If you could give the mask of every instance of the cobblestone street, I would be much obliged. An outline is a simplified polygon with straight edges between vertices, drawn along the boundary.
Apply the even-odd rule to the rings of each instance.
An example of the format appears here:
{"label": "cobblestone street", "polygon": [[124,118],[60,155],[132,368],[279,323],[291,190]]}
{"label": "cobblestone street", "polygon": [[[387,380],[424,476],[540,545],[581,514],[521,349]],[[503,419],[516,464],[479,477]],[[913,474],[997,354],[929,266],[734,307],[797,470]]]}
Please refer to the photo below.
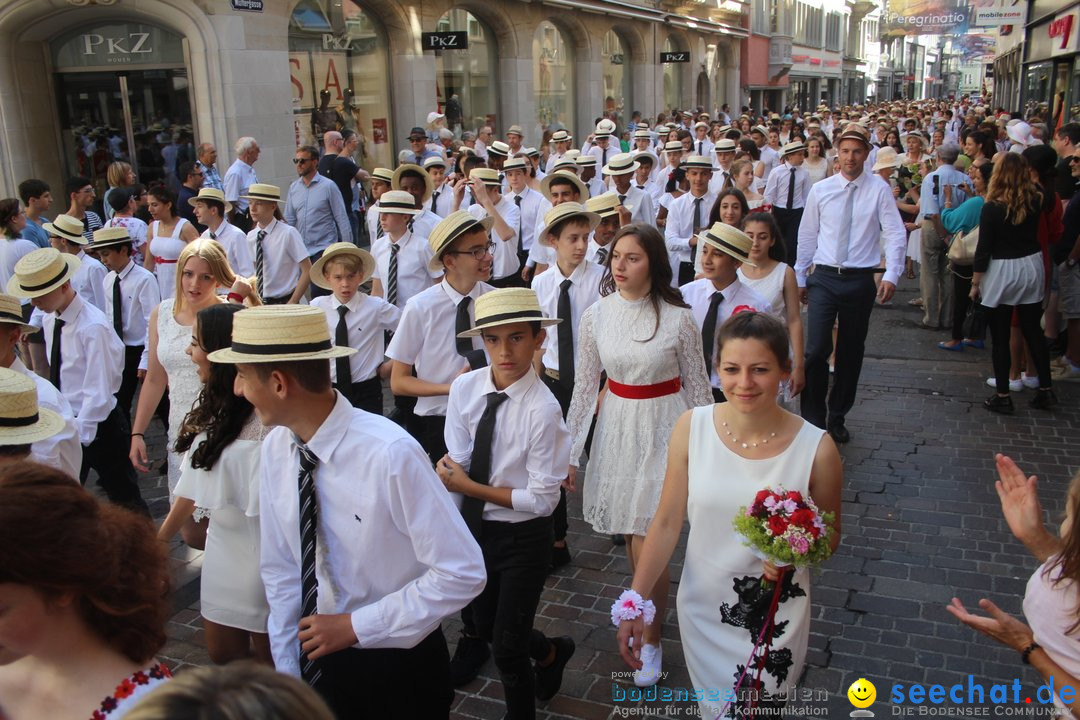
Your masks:
{"label": "cobblestone street", "polygon": [[[1052,414],[1028,408],[1031,390],[1015,395],[1017,415],[1003,418],[979,407],[991,391],[984,382],[991,373],[989,349],[947,354],[934,347],[945,335],[915,328],[921,313],[906,304],[915,295],[916,281],[904,280],[893,306],[875,309],[857,405],[847,420],[853,441],[841,449],[845,464],[843,543],[813,582],[813,620],[807,668],[797,687],[821,692],[814,701],[791,703],[792,716],[846,717],[853,709],[844,693],[857,678],[865,677],[877,685],[878,701],[872,709],[879,718],[891,715],[888,700],[892,684],[967,682],[968,673],[985,683],[1010,683],[1018,676],[1027,688],[1042,682],[1014,653],[992,643],[952,618],[943,607],[955,595],[970,608],[983,596],[1010,612],[1018,615],[1025,584],[1037,563],[1008,532],[994,488],[993,452],[1009,453],[1028,474],[1038,474],[1047,523],[1060,523],[1065,488],[1077,462],[1077,432],[1080,427],[1080,385],[1063,383],[1056,388],[1061,404]],[[646,701],[613,703],[613,696],[631,689],[626,668],[615,651],[615,634],[607,614],[612,601],[629,582],[624,552],[582,523],[579,493],[571,499],[571,564],[550,576],[538,611],[537,626],[549,635],[571,634],[578,646],[558,695],[540,707],[539,718],[697,717],[688,705]],[[198,609],[200,554],[174,545],[175,607],[164,657],[175,667],[207,664]],[[481,677],[458,693],[453,718],[501,718],[504,711],[495,666],[489,661]],[[664,640],[665,687],[689,688],[673,607],[685,536],[672,569],[673,587]],[[167,511],[165,479],[156,475],[143,477],[143,490],[157,518]],[[160,465],[164,440],[155,420],[151,451]],[[459,623],[452,619],[443,625],[452,649],[458,637]]]}

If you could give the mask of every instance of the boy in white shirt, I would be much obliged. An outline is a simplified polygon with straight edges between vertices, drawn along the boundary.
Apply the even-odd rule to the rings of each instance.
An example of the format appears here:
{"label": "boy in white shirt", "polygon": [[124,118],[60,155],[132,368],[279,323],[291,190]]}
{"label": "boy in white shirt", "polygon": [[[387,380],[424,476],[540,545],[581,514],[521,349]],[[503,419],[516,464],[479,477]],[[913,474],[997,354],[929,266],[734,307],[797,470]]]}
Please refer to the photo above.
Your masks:
{"label": "boy in white shirt", "polygon": [[298,231],[278,218],[278,204],[282,203],[278,186],[257,183],[248,188],[248,195],[242,196],[249,201],[249,212],[254,225],[247,238],[255,264],[256,290],[265,305],[298,304],[310,283],[309,273],[311,265],[309,253]]}
{"label": "boy in white shirt", "polygon": [[440,156],[427,158],[424,162],[423,167],[430,177],[432,182],[432,193],[427,209],[432,213],[442,218],[452,212],[453,200],[453,189],[445,182],[447,161]]}
{"label": "boy in white shirt", "polygon": [[[498,172],[489,168],[474,168],[469,175],[469,186],[477,201],[466,210],[478,220],[488,217],[493,219],[491,239],[496,243],[490,283],[493,287],[506,287],[521,284],[519,255],[520,245],[518,230],[520,223],[520,211],[516,203],[501,193],[502,180]],[[461,192],[464,187],[458,186],[457,191]]]}
{"label": "boy in white shirt", "polygon": [[49,234],[51,246],[63,253],[76,256],[80,262],[80,266],[71,279],[73,288],[86,300],[100,310],[105,311],[105,297],[102,284],[108,272],[102,263],[95,258],[86,254],[84,250],[89,241],[83,231],[83,223],[75,218],[61,213],[50,223],[44,223],[43,228]]}
{"label": "boy in white shirt", "polygon": [[206,228],[201,237],[216,240],[225,250],[230,266],[236,275],[246,278],[255,274],[255,265],[245,233],[227,221],[226,217],[232,211],[232,206],[225,200],[223,191],[208,187],[201,187],[197,196],[189,199],[197,221]]}
{"label": "boy in white shirt", "polygon": [[391,189],[393,178],[393,171],[389,169],[376,167],[371,173],[370,183],[372,200],[366,211],[365,224],[368,232],[369,244],[373,244],[376,239],[384,233],[379,225],[379,216],[376,208],[382,194]]}
{"label": "boy in white shirt", "polygon": [[603,174],[609,176],[614,187],[611,192],[617,196],[620,203],[630,211],[631,217],[630,222],[647,224],[655,227],[656,217],[656,209],[650,194],[632,184],[633,175],[640,169],[640,164],[635,157],[627,153],[621,153],[612,157],[608,165],[603,170]]}

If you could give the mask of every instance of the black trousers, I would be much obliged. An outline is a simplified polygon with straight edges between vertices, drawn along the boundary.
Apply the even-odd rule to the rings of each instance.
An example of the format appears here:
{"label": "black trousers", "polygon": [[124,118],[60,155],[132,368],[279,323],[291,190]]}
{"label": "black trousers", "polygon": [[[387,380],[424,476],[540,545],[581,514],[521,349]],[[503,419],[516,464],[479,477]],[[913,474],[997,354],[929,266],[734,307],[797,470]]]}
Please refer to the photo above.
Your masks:
{"label": "black trousers", "polygon": [[531,660],[545,660],[550,653],[551,643],[542,633],[533,628],[534,617],[550,564],[552,541],[552,523],[550,517],[540,517],[519,523],[483,521],[479,542],[484,556],[487,579],[485,590],[462,611],[467,633],[478,636],[491,644],[493,659],[500,674],[508,711],[506,717],[512,720],[533,720],[535,716],[535,677]]}
{"label": "black trousers", "polygon": [[[801,395],[802,417],[822,429],[834,423],[841,423],[854,404],[863,358],[865,342],[876,291],[873,275],[869,273],[840,275],[819,269],[808,277],[806,286],[809,294],[805,356],[806,383]],[[830,393],[828,359],[833,349],[832,332],[835,322],[838,328],[833,385]]]}
{"label": "black trousers", "polygon": [[277,297],[270,297],[262,299],[264,305],[280,305],[287,304],[291,297],[293,291],[290,292]]}
{"label": "black trousers", "polygon": [[338,720],[384,720],[390,718],[447,719],[454,693],[449,680],[449,653],[441,628],[437,628],[416,646],[409,649],[369,649],[347,648],[318,660],[322,676],[314,688],[328,705]]}
{"label": "black trousers", "polygon": [[[560,499],[552,515],[553,525],[553,535],[555,541],[565,541],[568,529],[566,490],[560,486]],[[540,377],[558,401],[561,408],[564,421],[567,415],[572,396],[572,388],[568,388],[559,381],[549,376],[545,373],[541,373]]]}
{"label": "black trousers", "polygon": [[378,376],[363,381],[350,383],[346,386],[336,385],[337,389],[348,399],[352,406],[377,415],[383,415],[383,400],[382,383]]}
{"label": "black trousers", "polygon": [[677,281],[679,286],[681,286],[693,281],[695,275],[693,262],[680,262]]}
{"label": "black trousers", "polygon": [[254,224],[250,216],[249,209],[242,212],[238,210],[234,213],[230,222],[236,227],[246,234],[251,230]]}
{"label": "black trousers", "polygon": [[783,208],[773,207],[772,212],[780,227],[785,245],[785,256],[787,264],[793,267],[797,258],[798,232],[804,210],[800,208],[790,210]]}
{"label": "black trousers", "polygon": [[1051,385],[1049,350],[1041,328],[1041,318],[1043,311],[1041,303],[1032,303],[1017,305],[1000,305],[994,308],[986,308],[992,344],[992,359],[998,394],[1009,393],[1009,375],[1011,360],[1009,344],[1011,329],[1011,321],[1014,308],[1018,315],[1020,331],[1027,345],[1037,372],[1041,389],[1049,389]]}
{"label": "black trousers", "polygon": [[144,346],[125,346],[124,365],[121,384],[117,394],[117,405],[125,420],[131,426],[131,410],[134,397],[138,384],[138,368]]}
{"label": "black trousers", "polygon": [[442,415],[421,416],[413,415],[410,428],[406,428],[417,441],[428,455],[433,465],[441,460],[447,453],[444,435],[446,417]]}
{"label": "black trousers", "polygon": [[527,287],[527,283],[524,282],[521,277],[519,267],[518,271],[502,278],[494,279],[494,278],[489,281],[490,285],[496,288]]}
{"label": "black trousers", "polygon": [[149,510],[139,491],[137,476],[129,458],[130,442],[130,426],[115,406],[106,419],[98,424],[96,437],[90,444],[83,446],[83,458],[80,474],[80,483],[85,484],[90,468],[94,469],[98,476],[98,483],[112,502],[150,517]]}
{"label": "black trousers", "polygon": [[951,331],[953,340],[963,340],[965,336],[965,329],[969,334],[968,339],[981,340],[985,338],[986,322],[986,309],[976,300],[972,311],[972,321],[969,328],[964,327],[968,312],[972,305],[970,295],[973,266],[953,266],[951,272],[953,279],[953,318]]}
{"label": "black trousers", "polygon": [[[314,283],[310,283],[308,290],[311,298],[330,295],[333,291],[320,287]],[[313,266],[322,257],[324,250],[321,250],[316,253],[309,256],[309,260]]]}

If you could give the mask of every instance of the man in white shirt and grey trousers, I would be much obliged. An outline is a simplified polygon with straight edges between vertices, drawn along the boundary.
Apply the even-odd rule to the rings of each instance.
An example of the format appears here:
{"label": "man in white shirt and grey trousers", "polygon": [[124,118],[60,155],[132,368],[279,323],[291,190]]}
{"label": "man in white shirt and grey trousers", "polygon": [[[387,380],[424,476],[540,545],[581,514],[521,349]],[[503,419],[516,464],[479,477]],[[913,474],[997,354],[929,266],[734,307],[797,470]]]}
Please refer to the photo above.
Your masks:
{"label": "man in white shirt and grey trousers", "polygon": [[[886,269],[876,298],[883,303],[891,299],[905,262],[906,232],[888,184],[875,175],[864,172],[864,164],[871,145],[862,131],[853,128],[842,133],[837,144],[839,173],[811,186],[799,230],[795,272],[802,302],[808,304],[805,359],[806,384],[801,395],[802,417],[820,427],[825,428],[838,444],[851,440],[845,425],[845,415],[853,407],[875,293],[874,272],[879,272],[880,242],[885,243]],[[825,401],[829,383],[828,357],[832,351],[832,328],[838,322],[833,388]]]}

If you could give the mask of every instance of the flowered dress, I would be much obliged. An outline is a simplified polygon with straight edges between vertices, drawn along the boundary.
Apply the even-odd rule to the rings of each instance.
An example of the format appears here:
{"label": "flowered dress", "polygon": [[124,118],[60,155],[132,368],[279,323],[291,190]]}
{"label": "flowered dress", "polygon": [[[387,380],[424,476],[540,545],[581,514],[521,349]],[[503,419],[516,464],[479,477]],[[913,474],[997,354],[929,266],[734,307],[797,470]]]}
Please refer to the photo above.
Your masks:
{"label": "flowered dress", "polygon": [[171,678],[171,673],[168,667],[161,663],[156,663],[144,670],[138,671],[118,684],[113,693],[102,700],[98,708],[93,711],[90,720],[117,720],[137,705],[142,698],[157,686]]}

